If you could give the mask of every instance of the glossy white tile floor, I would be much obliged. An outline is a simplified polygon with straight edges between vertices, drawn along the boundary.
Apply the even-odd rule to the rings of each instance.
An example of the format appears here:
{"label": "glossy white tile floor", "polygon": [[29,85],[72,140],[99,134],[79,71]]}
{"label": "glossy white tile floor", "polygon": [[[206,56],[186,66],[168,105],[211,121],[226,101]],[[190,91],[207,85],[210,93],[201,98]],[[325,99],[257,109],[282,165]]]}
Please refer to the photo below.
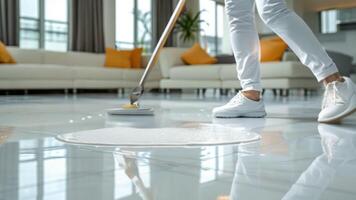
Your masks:
{"label": "glossy white tile floor", "polygon": [[[193,95],[145,96],[144,104],[156,108],[156,115],[152,117],[107,117],[104,110],[128,101],[122,97],[118,100],[115,95],[89,94],[74,97],[57,95],[17,96],[0,96],[0,200],[34,199],[59,200],[139,199],[166,200],[214,200],[229,196],[232,200],[323,199],[356,200],[356,115],[351,116],[341,125],[319,125],[315,122],[320,104],[318,97],[305,97],[292,96],[288,98],[275,98],[267,94],[266,101],[269,116],[265,119],[212,119],[210,113],[212,108],[227,101],[227,97],[216,97],[209,95],[204,98]],[[170,128],[193,127],[201,124],[216,125],[238,129],[242,132],[257,132],[261,137],[261,141],[240,145],[235,145],[183,148],[119,148],[92,146],[79,146],[64,144],[53,138],[59,134],[110,127],[126,127],[146,129],[151,128]]]}

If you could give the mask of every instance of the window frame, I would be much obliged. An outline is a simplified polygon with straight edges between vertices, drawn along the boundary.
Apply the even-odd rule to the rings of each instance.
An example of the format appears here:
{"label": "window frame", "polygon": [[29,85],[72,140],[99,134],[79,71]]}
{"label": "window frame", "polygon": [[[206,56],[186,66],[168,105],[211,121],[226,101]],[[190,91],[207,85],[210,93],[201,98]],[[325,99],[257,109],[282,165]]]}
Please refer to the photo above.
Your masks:
{"label": "window frame", "polygon": [[[133,43],[133,47],[136,48],[140,47],[139,44],[139,35],[138,31],[139,31],[138,17],[138,13],[139,9],[138,2],[140,0],[132,0],[134,1],[133,14],[133,22],[134,20],[133,29],[134,40]],[[153,32],[153,17],[152,19],[153,13],[153,0],[150,0],[151,6],[151,11],[150,9],[151,15],[151,29]],[[117,35],[116,29],[115,31],[115,48],[118,49],[119,49],[119,45],[118,44],[123,41],[118,41],[116,37]],[[119,0],[115,0],[115,27],[116,25],[116,15],[117,11],[116,9],[116,5]],[[153,46],[151,41],[149,50],[148,48],[147,51],[148,52],[152,52]],[[150,39],[153,40],[153,37]]]}
{"label": "window frame", "polygon": [[[46,49],[46,31],[45,27],[46,25],[46,21],[52,21],[50,20],[46,20],[45,17],[45,1],[47,0],[36,0],[38,3],[38,19],[35,20],[38,22],[38,32],[39,36],[38,43],[38,47],[33,49]],[[67,2],[67,23],[66,21],[67,27],[67,38],[66,47],[65,51],[68,51],[70,48],[70,43],[71,23],[71,5],[70,7],[71,0],[66,0]],[[29,17],[24,16],[26,17],[21,16],[21,14],[20,9],[22,5],[20,4],[19,7],[19,13],[18,17],[19,25],[18,23],[19,33],[19,45],[21,48],[21,32],[23,29],[21,26],[21,19],[25,19]],[[55,51],[57,50],[52,50]]]}
{"label": "window frame", "polygon": [[[220,2],[213,0],[207,0],[205,1],[210,1],[214,2],[214,7],[213,11],[215,24],[214,31],[214,37],[213,35],[214,40],[212,49],[211,53],[215,54],[213,55],[217,55],[222,52],[219,51],[219,32],[218,34],[220,23],[224,23],[223,20],[219,20],[218,11],[219,6],[223,6],[224,8],[224,4],[221,2]],[[203,36],[201,42],[208,39],[205,38],[205,40]],[[206,35],[205,37],[207,37]]]}

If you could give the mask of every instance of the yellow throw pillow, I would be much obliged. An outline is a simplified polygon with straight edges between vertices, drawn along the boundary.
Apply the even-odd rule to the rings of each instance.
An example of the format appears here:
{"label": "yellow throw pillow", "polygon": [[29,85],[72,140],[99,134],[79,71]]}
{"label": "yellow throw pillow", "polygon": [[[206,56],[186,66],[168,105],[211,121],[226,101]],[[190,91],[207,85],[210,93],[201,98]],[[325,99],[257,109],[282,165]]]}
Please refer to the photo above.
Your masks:
{"label": "yellow throw pillow", "polygon": [[131,68],[139,69],[142,68],[142,56],[143,48],[134,48],[136,49],[132,50],[131,55]]}
{"label": "yellow throw pillow", "polygon": [[5,45],[0,41],[0,63],[5,64],[16,64],[16,62],[11,55],[7,50]]}
{"label": "yellow throw pillow", "polygon": [[137,69],[142,68],[142,63],[141,65],[142,59],[142,53],[143,49],[141,48],[136,48],[132,50],[116,50],[111,48],[107,48],[106,51],[106,59],[105,66],[108,67],[128,68],[132,68]]}
{"label": "yellow throw pillow", "polygon": [[213,64],[217,63],[217,59],[211,56],[201,47],[199,43],[197,43],[193,45],[193,47],[188,50],[181,55],[181,59],[185,62],[184,63],[191,65],[208,64]]}
{"label": "yellow throw pillow", "polygon": [[106,52],[105,67],[116,68],[130,68],[131,66],[131,51],[120,51],[110,48],[106,48]]}
{"label": "yellow throw pillow", "polygon": [[272,38],[261,39],[260,43],[261,45],[261,62],[266,62],[281,61],[283,57],[285,51],[288,47],[287,45],[281,38],[277,37],[270,37]]}

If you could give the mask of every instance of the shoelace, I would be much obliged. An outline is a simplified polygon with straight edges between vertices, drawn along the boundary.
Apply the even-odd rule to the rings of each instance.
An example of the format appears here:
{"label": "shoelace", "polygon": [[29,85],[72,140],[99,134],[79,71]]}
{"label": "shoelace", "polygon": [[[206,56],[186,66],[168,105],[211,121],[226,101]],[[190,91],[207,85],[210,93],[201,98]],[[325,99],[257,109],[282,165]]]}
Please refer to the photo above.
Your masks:
{"label": "shoelace", "polygon": [[344,103],[344,102],[342,98],[339,94],[340,94],[339,90],[337,86],[337,82],[332,82],[332,83],[327,84],[324,96],[324,100],[322,104],[322,108],[324,108],[328,106],[330,104]]}

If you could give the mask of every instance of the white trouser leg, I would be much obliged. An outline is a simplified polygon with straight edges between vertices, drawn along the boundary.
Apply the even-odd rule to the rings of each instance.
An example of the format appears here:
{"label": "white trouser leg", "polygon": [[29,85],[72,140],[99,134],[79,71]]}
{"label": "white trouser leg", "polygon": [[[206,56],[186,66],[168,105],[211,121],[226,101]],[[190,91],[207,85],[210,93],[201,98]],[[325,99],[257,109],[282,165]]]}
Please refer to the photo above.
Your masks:
{"label": "white trouser leg", "polygon": [[284,0],[255,0],[259,14],[264,22],[277,34],[283,39],[299,58],[303,64],[309,67],[319,81],[321,81],[327,77],[339,71],[338,70],[335,64],[327,54],[313,33],[302,19],[292,11],[288,9]]}
{"label": "white trouser leg", "polygon": [[236,61],[237,65],[238,79],[240,80],[243,90],[254,90],[261,91],[262,89],[260,79],[260,71],[259,54],[260,48],[259,43],[259,39],[255,23],[255,0],[225,0],[226,10],[229,20],[231,41],[232,47]]}

